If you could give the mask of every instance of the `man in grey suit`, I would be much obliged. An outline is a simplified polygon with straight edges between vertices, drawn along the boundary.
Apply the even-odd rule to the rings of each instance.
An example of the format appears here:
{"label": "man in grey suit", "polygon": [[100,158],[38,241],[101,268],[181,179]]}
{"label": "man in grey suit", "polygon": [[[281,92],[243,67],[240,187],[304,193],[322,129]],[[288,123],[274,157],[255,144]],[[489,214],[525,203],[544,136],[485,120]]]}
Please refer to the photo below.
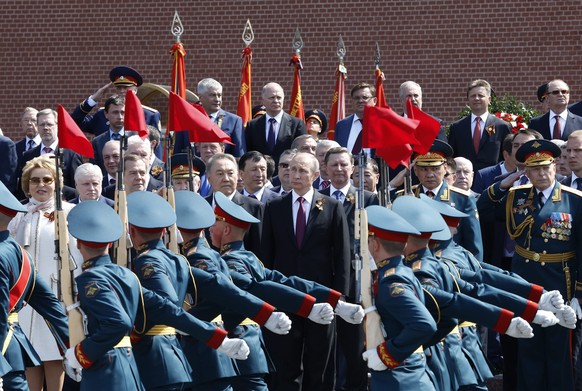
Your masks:
{"label": "man in grey suit", "polygon": [[278,165],[280,154],[285,150],[290,149],[293,141],[296,137],[306,133],[305,123],[301,119],[291,116],[283,111],[284,99],[284,92],[282,88],[279,84],[271,82],[265,85],[262,90],[262,95],[263,103],[266,109],[266,114],[249,122],[245,133],[247,150],[251,151],[254,150],[271,156],[275,161]]}
{"label": "man in grey suit", "polygon": [[538,130],[546,140],[557,139],[567,140],[570,133],[576,130],[582,129],[582,117],[575,115],[568,110],[568,105],[570,97],[570,90],[567,84],[562,80],[557,79],[548,82],[547,94],[545,100],[549,108],[548,112],[540,116],[533,118],[529,121],[528,128]]}

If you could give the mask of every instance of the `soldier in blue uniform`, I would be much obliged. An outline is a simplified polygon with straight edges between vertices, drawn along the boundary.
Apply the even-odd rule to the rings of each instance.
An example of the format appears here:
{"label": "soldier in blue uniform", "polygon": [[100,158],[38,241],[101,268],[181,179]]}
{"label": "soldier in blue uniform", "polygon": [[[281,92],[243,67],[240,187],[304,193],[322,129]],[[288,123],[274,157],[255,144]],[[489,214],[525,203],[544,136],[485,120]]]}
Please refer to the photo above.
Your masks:
{"label": "soldier in blue uniform", "polygon": [[[290,299],[287,294],[280,294],[266,286],[254,287],[251,292],[261,298],[268,301],[278,308],[295,314],[320,324],[328,324],[333,320],[334,312],[345,320],[352,323],[360,323],[364,315],[363,310],[360,306],[340,301],[341,293],[314,282],[297,277],[287,277],[278,272],[266,269],[254,254],[245,250],[242,239],[252,223],[259,221],[221,193],[215,193],[216,204],[215,208],[216,222],[210,229],[213,244],[220,247],[222,257],[232,271],[233,280],[244,289],[258,282],[271,281],[297,290],[294,295],[295,299]],[[239,366],[240,375],[233,384],[235,390],[240,389],[267,390],[263,378],[270,370],[264,344],[257,345],[258,349],[252,352],[256,356],[264,359],[246,362]],[[245,338],[249,337],[249,333],[255,334],[252,325],[241,325],[236,328],[233,335],[242,335],[246,333]],[[229,329],[237,324],[231,324],[225,319],[225,327]],[[301,358],[293,357],[284,358],[293,361]],[[241,280],[238,275],[246,276],[247,280]],[[275,384],[271,389],[278,389]],[[308,350],[303,354],[311,354]],[[296,328],[302,326],[293,324]]]}
{"label": "soldier in blue uniform", "polygon": [[[76,278],[81,308],[87,316],[87,336],[83,341],[67,350],[65,357],[67,374],[80,382],[82,373],[81,390],[145,390],[141,382],[129,338],[130,332],[136,341],[140,339],[151,324],[163,324],[177,328],[234,357],[244,359],[249,354],[245,341],[227,339],[225,331],[198,320],[164,298],[141,286],[137,277],[130,270],[113,264],[108,254],[109,245],[121,236],[122,228],[121,220],[111,208],[97,201],[88,201],[79,204],[68,215],[69,232],[78,239],[78,246],[84,260],[82,274]],[[175,369],[166,367],[163,362],[155,362],[151,372],[165,378],[165,372]],[[169,389],[182,389],[177,387]]]}
{"label": "soldier in blue uniform", "polygon": [[[143,79],[137,70],[126,66],[118,66],[111,70],[109,76],[111,82],[100,88],[93,94],[79,104],[71,114],[72,118],[83,131],[97,136],[109,130],[109,125],[103,108],[99,108],[94,114],[90,114],[97,104],[99,100],[108,88],[114,85],[116,89],[116,93],[124,98],[127,89],[137,92],[138,87],[142,85]],[[156,109],[142,105],[146,124],[154,127],[161,133],[161,115]],[[158,158],[162,158],[163,154],[163,148],[159,144],[155,151]]]}
{"label": "soldier in blue uniform", "polygon": [[417,230],[394,212],[379,206],[371,206],[366,209],[369,229],[368,246],[377,266],[377,280],[374,285],[375,304],[387,336],[384,343],[376,347],[369,347],[363,356],[371,370],[371,385],[373,390],[435,390],[426,372],[425,361],[422,345],[428,342],[436,331],[436,323],[424,304],[424,295],[420,284],[409,267],[404,266],[402,256],[409,234],[420,234]]}
{"label": "soldier in blue uniform", "polygon": [[[393,210],[412,224],[422,234],[417,236],[413,235],[409,237],[406,253],[405,264],[410,265],[423,285],[435,287],[448,292],[459,292],[487,303],[507,308],[527,321],[542,325],[546,327],[558,323],[558,319],[549,311],[539,310],[537,304],[515,295],[482,283],[469,283],[460,278],[453,275],[449,269],[430,252],[428,245],[431,234],[434,240],[448,240],[452,237],[450,230],[438,212],[420,199],[410,196],[398,197],[393,204]],[[470,365],[461,350],[461,342],[458,329],[457,327],[446,337],[444,343],[446,362],[449,366],[451,373],[451,380],[454,388],[463,387],[486,387],[485,384],[478,384]],[[436,377],[443,373],[442,387],[447,390],[446,369],[442,365],[441,360],[434,360],[435,354],[428,363]],[[469,318],[473,309],[469,305],[461,319]],[[439,327],[439,332],[446,329]]]}
{"label": "soldier in blue uniform", "polygon": [[[176,205],[177,225],[184,239],[183,250],[192,268],[193,279],[196,287],[195,294],[188,299],[189,313],[202,320],[210,321],[215,320],[216,324],[222,326],[222,320],[231,317],[238,319],[248,318],[271,331],[280,334],[288,333],[292,323],[284,313],[274,311],[273,306],[240,289],[232,283],[227,266],[218,253],[211,249],[205,239],[204,229],[210,227],[215,221],[215,216],[212,208],[205,199],[198,194],[187,191],[180,191],[175,193]],[[181,343],[185,354],[192,368],[193,390],[199,391],[204,390],[213,391],[232,390],[230,378],[237,376],[236,367],[230,359],[189,336],[182,336]]]}
{"label": "soldier in blue uniform", "polygon": [[[578,301],[582,296],[582,275],[578,271],[582,256],[582,241],[580,237],[580,222],[582,218],[582,193],[567,186],[563,186],[555,180],[555,160],[561,153],[559,148],[547,140],[532,140],[522,145],[516,153],[516,160],[525,164],[525,173],[532,183],[525,185],[512,187],[517,177],[523,173],[519,171],[490,186],[479,199],[479,205],[489,218],[505,220],[509,236],[515,240],[516,248],[512,263],[512,270],[530,282],[541,285],[548,290],[558,290],[574,309],[580,307]],[[563,328],[542,329],[535,326],[533,341],[519,341],[518,356],[518,388],[525,390],[564,390],[573,388],[573,381],[570,348],[570,331]]]}
{"label": "soldier in blue uniform", "polygon": [[[453,155],[453,150],[446,142],[436,139],[426,155],[417,155],[414,159],[414,172],[421,183],[412,187],[413,194],[417,197],[421,194],[425,194],[431,198],[446,203],[467,214],[469,216],[462,219],[459,227],[458,232],[455,236],[455,241],[468,250],[472,252],[477,259],[482,260],[483,254],[483,249],[482,238],[475,198],[470,192],[453,186],[448,185],[444,178],[446,174],[445,161]],[[402,195],[404,191],[399,191],[396,195]]]}
{"label": "soldier in blue uniform", "polygon": [[19,212],[26,213],[27,209],[11,194],[4,184],[0,182],[0,260],[0,287],[0,344],[2,351],[0,358],[0,389],[13,390],[29,390],[25,374],[26,367],[41,365],[41,361],[30,342],[22,331],[18,323],[18,311],[27,304],[34,308],[47,322],[63,354],[68,345],[68,329],[67,318],[59,301],[52,292],[50,286],[36,274],[33,261],[27,253],[10,236],[7,228],[10,221]]}

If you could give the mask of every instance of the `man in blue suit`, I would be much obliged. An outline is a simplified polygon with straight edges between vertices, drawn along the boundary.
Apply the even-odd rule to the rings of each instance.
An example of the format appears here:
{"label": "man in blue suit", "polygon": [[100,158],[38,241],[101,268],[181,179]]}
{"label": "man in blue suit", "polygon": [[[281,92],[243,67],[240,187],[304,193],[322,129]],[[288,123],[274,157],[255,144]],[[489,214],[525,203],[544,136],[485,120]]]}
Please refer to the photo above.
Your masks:
{"label": "man in blue suit", "polygon": [[460,156],[469,159],[473,164],[476,171],[486,167],[494,165],[502,158],[501,145],[507,134],[512,132],[510,124],[498,118],[488,111],[491,100],[491,86],[486,80],[474,80],[467,86],[467,103],[471,110],[471,114],[450,125],[450,132],[448,141],[454,152],[454,157]]}
{"label": "man in blue suit", "polygon": [[86,163],[79,166],[75,172],[75,187],[79,195],[75,198],[69,201],[70,203],[77,204],[84,201],[95,200],[102,202],[112,207],[114,206],[114,201],[101,195],[102,191],[102,183],[103,177],[99,167],[90,163]]}
{"label": "man in blue suit", "polygon": [[545,100],[549,108],[548,112],[538,117],[533,118],[529,121],[528,128],[538,130],[546,140],[550,140],[555,138],[559,139],[566,140],[571,132],[582,129],[582,118],[574,114],[568,110],[568,105],[570,97],[570,90],[567,84],[561,80],[557,79],[548,83],[547,93]]}
{"label": "man in blue suit", "polygon": [[[221,84],[217,81],[211,78],[207,78],[200,80],[197,86],[197,93],[200,100],[200,103],[212,121],[216,123],[225,133],[231,137],[231,140],[234,145],[227,145],[224,152],[232,155],[237,158],[243,155],[246,151],[246,144],[243,129],[242,118],[234,114],[226,111],[222,109],[222,103],[223,89]],[[190,141],[188,136],[188,132],[177,132],[174,147],[175,153],[186,152]]]}
{"label": "man in blue suit", "polygon": [[342,146],[347,148],[353,155],[358,154],[362,148],[362,123],[365,106],[376,106],[376,92],[375,87],[367,83],[359,83],[353,87],[350,93],[354,110],[353,114],[340,121],[336,124],[334,140]]}

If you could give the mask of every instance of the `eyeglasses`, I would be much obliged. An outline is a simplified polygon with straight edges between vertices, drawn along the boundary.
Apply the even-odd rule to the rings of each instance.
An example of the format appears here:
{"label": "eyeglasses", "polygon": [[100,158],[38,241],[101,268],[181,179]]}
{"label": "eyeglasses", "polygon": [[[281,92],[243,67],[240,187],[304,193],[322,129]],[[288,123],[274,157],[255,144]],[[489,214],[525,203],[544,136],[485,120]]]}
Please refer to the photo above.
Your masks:
{"label": "eyeglasses", "polygon": [[278,166],[282,168],[289,168],[289,163],[279,163]]}
{"label": "eyeglasses", "polygon": [[568,90],[555,90],[548,93],[556,96],[560,94],[564,95],[568,95],[570,91]]}
{"label": "eyeglasses", "polygon": [[30,178],[29,182],[36,185],[40,184],[41,182],[46,185],[49,185],[53,183],[54,181],[55,180],[51,177],[45,177],[41,178],[35,177],[31,177],[33,178]]}
{"label": "eyeglasses", "polygon": [[368,102],[369,100],[373,98],[373,96],[354,96],[353,95],[352,100],[357,102],[358,101]]}

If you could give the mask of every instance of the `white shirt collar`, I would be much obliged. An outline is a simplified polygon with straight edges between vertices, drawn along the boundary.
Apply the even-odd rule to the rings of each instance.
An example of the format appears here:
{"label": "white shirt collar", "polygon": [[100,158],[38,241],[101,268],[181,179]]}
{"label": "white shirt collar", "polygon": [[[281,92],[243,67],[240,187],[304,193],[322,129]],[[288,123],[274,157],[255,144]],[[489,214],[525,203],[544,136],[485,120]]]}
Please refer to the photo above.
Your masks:
{"label": "white shirt collar", "polygon": [[333,195],[337,190],[341,191],[344,197],[346,197],[350,188],[350,184],[348,181],[348,184],[343,187],[339,189],[335,188],[332,183],[330,186],[330,196],[334,197],[333,196]]}
{"label": "white shirt collar", "polygon": [[305,201],[311,204],[314,194],[314,190],[312,186],[310,189],[305,195],[301,196],[296,193],[295,190],[292,190],[292,202],[295,203],[299,197],[303,197]]}

